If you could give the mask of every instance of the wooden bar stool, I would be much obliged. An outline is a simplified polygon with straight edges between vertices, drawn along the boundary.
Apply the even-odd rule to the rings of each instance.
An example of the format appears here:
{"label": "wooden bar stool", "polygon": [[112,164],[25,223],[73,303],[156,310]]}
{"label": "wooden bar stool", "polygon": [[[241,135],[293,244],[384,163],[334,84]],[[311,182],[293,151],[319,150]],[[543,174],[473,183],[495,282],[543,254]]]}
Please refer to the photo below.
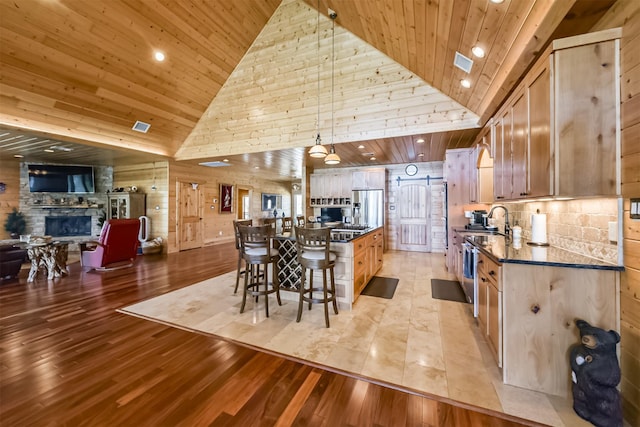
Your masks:
{"label": "wooden bar stool", "polygon": [[283,233],[288,232],[290,233],[292,231],[293,223],[292,218],[290,217],[283,217],[282,227],[282,231]]}
{"label": "wooden bar stool", "polygon": [[250,219],[245,220],[234,220],[233,225],[234,223],[235,245],[238,252],[237,269],[236,281],[235,285],[234,294],[237,293],[239,282],[240,276],[245,274],[247,272],[241,268],[242,260],[243,260],[241,247],[240,236],[238,226],[252,226],[253,221]]}
{"label": "wooden bar stool", "polygon": [[305,226],[305,217],[301,215],[297,215],[299,216],[296,216],[296,226],[301,227]]}
{"label": "wooden bar stool", "polygon": [[[304,301],[309,304],[310,311],[312,304],[320,303],[324,304],[325,323],[327,328],[329,327],[329,320],[328,305],[332,301],[335,314],[338,314],[338,310],[336,296],[334,270],[336,255],[330,251],[330,228],[307,228],[295,226],[297,254],[298,261],[302,268],[298,312],[296,321],[300,322],[302,314]],[[323,282],[321,287],[314,287],[313,282],[313,274],[314,270],[322,270]],[[309,282],[309,287],[305,287],[305,278],[307,269],[311,270]],[[323,292],[319,298],[314,298],[313,292]],[[328,269],[330,273],[330,282],[328,285],[326,273]]]}
{"label": "wooden bar stool", "polygon": [[[261,226],[238,226],[240,237],[242,256],[245,262],[245,272],[252,271],[255,266],[255,274],[245,273],[244,278],[244,283],[243,298],[240,312],[243,313],[245,308],[247,293],[255,297],[257,302],[260,296],[265,295],[265,308],[266,316],[269,317],[268,299],[268,295],[272,293],[276,293],[278,305],[282,305],[279,291],[278,270],[278,260],[279,254],[278,250],[272,247],[272,241],[274,234],[274,229],[269,225]],[[269,283],[268,265],[272,263],[272,283]],[[264,290],[260,289],[260,285],[264,285]],[[261,266],[264,266],[262,273]]]}

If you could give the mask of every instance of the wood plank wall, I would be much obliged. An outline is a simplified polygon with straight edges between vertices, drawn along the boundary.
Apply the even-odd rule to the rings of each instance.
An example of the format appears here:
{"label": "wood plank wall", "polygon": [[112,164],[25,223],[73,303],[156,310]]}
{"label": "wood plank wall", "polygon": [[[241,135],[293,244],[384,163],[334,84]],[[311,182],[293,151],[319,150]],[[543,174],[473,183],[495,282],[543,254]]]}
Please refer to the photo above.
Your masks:
{"label": "wood plank wall", "polygon": [[265,180],[257,173],[238,174],[238,173],[231,174],[223,168],[211,168],[178,162],[169,162],[168,174],[167,209],[166,219],[168,228],[167,241],[168,252],[177,252],[179,248],[177,237],[177,216],[176,199],[177,195],[176,186],[177,182],[196,182],[201,185],[203,197],[201,205],[204,224],[203,241],[205,245],[217,244],[233,240],[233,220],[237,217],[236,213],[232,214],[224,214],[219,212],[219,208],[217,204],[212,208],[214,198],[219,199],[219,187],[221,183],[233,185],[237,197],[237,188],[248,189],[251,197],[251,218],[260,218],[269,214],[261,211],[261,193],[279,194],[283,196],[283,210],[288,216],[291,212],[291,190],[290,183]]}
{"label": "wood plank wall", "polygon": [[142,164],[122,166],[114,166],[113,171],[113,188],[137,186],[138,192],[146,194],[146,215],[150,220],[150,230],[149,237],[152,239],[157,237],[161,237],[166,241],[168,234],[168,223],[167,219],[168,215],[168,161],[161,162],[151,162]]}
{"label": "wood plank wall", "polygon": [[12,211],[14,207],[19,209],[20,203],[20,160],[11,158],[2,158],[0,161],[0,182],[5,184],[5,191],[0,193],[0,239],[10,239],[9,233],[5,231],[4,227],[8,214]]}
{"label": "wood plank wall", "polygon": [[622,373],[621,390],[623,398],[623,408],[625,419],[632,425],[640,425],[640,220],[629,219],[631,197],[640,198],[640,49],[640,3],[636,0],[619,0],[593,29],[598,30],[622,26],[624,31],[621,43],[621,77],[622,193],[624,199],[623,245],[625,270],[622,274],[620,302],[621,308],[621,365]]}

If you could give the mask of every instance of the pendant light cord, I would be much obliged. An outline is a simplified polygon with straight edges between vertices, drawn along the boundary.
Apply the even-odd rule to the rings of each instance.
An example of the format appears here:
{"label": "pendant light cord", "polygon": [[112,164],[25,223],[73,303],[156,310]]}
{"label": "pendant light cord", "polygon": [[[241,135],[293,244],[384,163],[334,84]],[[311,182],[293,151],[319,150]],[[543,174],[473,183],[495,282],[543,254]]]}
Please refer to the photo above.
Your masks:
{"label": "pendant light cord", "polygon": [[334,79],[335,57],[335,21],[336,17],[332,13],[331,17],[332,21],[332,58],[331,81],[331,143],[333,149],[334,137]]}
{"label": "pendant light cord", "polygon": [[320,134],[320,82],[320,31],[319,27],[320,21],[320,0],[318,0],[317,9],[317,29],[316,27],[317,37],[318,56],[317,67],[317,132],[316,143],[319,144],[321,143]]}

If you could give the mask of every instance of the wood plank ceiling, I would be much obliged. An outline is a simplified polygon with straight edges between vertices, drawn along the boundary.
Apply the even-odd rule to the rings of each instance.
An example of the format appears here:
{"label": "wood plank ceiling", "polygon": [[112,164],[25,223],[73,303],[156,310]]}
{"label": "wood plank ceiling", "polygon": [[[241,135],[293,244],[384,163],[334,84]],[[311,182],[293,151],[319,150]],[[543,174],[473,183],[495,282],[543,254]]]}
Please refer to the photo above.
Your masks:
{"label": "wood plank ceiling", "polygon": [[[275,0],[59,0],[55,1],[17,0],[0,2],[0,127],[12,133],[6,140],[0,139],[0,157],[12,155],[23,149],[11,136],[37,137],[40,145],[32,141],[32,149],[64,144],[94,147],[76,151],[75,162],[84,163],[90,151],[100,157],[115,148],[174,158],[220,92],[235,93],[241,103],[243,91],[225,86],[253,46],[254,60],[250,69],[255,76],[275,74],[271,58],[264,54],[260,63],[258,49],[274,48],[260,35],[278,8],[291,3],[300,10],[318,7],[315,0]],[[500,5],[484,0],[378,0],[320,0],[319,10],[324,16],[329,8],[338,11],[336,39],[348,44],[357,36],[430,86],[480,117],[481,123],[488,119],[550,39],[586,32],[615,0],[506,0]],[[469,146],[477,133],[465,123],[456,131],[413,132],[411,127],[392,136],[375,133],[357,140],[336,136],[343,166],[441,160],[446,148]],[[265,153],[248,155],[249,148],[239,153],[229,150],[184,157],[202,161],[227,158],[240,167],[257,164],[276,169],[283,177],[299,171],[306,156],[300,145],[312,142],[305,138],[289,140],[290,145],[268,145],[258,148]],[[470,48],[479,43],[488,52],[483,59],[476,59],[468,76],[452,65],[455,50],[471,58]],[[304,126],[315,125],[314,108],[317,92],[311,90],[302,98],[296,93],[294,102],[306,101]],[[300,44],[300,65],[292,62],[289,67],[312,68],[317,62],[317,48]],[[335,55],[354,69],[376,65],[355,61],[337,46]],[[153,125],[147,134],[132,132],[131,127],[137,119]],[[168,59],[160,63],[152,58],[154,50],[161,49]],[[465,90],[458,83],[466,75],[473,85]],[[272,101],[282,103],[281,111],[287,111],[287,100],[271,96]],[[291,29],[288,41],[307,33]],[[296,85],[294,78],[280,79],[283,86]],[[329,97],[324,96],[322,110],[327,117]],[[113,161],[125,162],[116,150]],[[326,27],[322,32],[324,45],[328,42]],[[427,143],[415,144],[417,137],[426,139]],[[47,161],[46,155],[39,153],[38,161]],[[361,154],[374,152],[376,160]],[[64,162],[75,161],[69,153]],[[249,146],[256,135],[248,135]],[[250,112],[238,113],[250,118]]]}

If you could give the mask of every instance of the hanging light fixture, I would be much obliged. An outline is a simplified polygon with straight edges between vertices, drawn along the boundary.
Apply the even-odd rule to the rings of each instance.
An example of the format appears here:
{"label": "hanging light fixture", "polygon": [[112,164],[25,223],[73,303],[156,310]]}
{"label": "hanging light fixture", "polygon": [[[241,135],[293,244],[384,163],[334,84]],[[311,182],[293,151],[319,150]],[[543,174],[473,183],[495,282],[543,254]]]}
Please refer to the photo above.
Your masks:
{"label": "hanging light fixture", "polygon": [[314,158],[322,158],[326,157],[328,153],[326,147],[323,146],[320,135],[320,32],[319,28],[320,16],[320,1],[318,0],[318,8],[317,26],[316,30],[317,34],[318,59],[317,66],[317,95],[318,99],[317,108],[317,132],[315,144],[309,151],[309,155]]}
{"label": "hanging light fixture", "polygon": [[332,58],[331,81],[331,146],[329,154],[325,158],[324,162],[328,165],[334,165],[339,164],[341,160],[339,156],[335,153],[334,138],[334,84],[335,52],[335,20],[337,17],[337,13],[330,10],[329,16],[332,20]]}

